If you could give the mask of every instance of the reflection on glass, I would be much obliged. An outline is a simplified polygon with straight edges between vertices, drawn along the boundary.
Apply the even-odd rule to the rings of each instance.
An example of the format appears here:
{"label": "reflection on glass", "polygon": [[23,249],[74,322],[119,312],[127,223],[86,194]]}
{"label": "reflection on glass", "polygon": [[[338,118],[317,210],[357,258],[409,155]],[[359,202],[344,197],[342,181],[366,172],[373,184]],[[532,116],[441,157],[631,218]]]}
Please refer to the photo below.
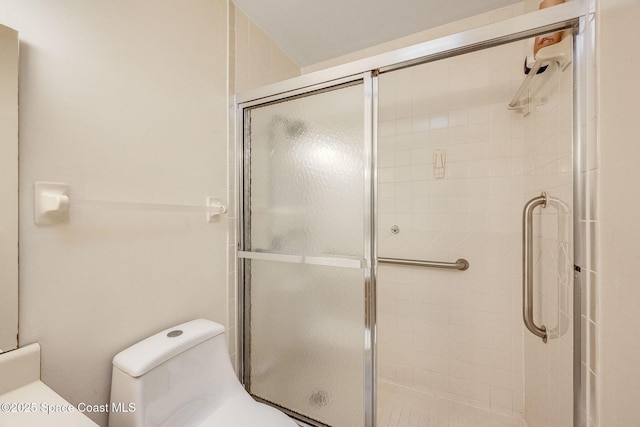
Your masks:
{"label": "reflection on glass", "polygon": [[362,255],[364,230],[363,223],[363,117],[362,86],[354,86],[251,110],[251,249],[311,255]]}

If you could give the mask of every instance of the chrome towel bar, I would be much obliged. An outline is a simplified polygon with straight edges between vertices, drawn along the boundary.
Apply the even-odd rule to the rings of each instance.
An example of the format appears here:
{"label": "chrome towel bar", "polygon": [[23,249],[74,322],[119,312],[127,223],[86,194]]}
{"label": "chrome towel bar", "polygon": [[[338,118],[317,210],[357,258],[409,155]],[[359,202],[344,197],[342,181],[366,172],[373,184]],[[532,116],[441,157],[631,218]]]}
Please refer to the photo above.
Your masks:
{"label": "chrome towel bar", "polygon": [[544,343],[547,343],[547,331],[545,325],[537,326],[533,318],[533,216],[534,209],[538,206],[546,208],[549,202],[549,197],[545,191],[541,195],[530,200],[526,203],[523,209],[522,222],[522,239],[523,255],[522,259],[523,271],[523,317],[524,323],[528,330],[537,336],[541,338]]}
{"label": "chrome towel bar", "polygon": [[379,263],[414,266],[429,267],[433,268],[452,269],[459,270],[463,271],[469,269],[469,262],[462,258],[453,263],[449,262],[429,261],[416,260],[406,259],[392,258],[378,257],[377,259]]}

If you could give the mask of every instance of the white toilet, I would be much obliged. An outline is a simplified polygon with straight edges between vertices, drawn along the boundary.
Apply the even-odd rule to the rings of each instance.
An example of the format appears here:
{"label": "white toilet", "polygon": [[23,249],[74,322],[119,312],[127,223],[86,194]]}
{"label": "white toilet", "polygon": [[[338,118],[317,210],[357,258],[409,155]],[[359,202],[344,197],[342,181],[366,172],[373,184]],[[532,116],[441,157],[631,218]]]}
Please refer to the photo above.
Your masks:
{"label": "white toilet", "polygon": [[298,427],[294,421],[276,409],[253,400],[236,378],[228,355],[223,326],[205,319],[198,319],[171,328],[154,335],[130,347],[116,355],[113,360],[111,399],[108,427]]}

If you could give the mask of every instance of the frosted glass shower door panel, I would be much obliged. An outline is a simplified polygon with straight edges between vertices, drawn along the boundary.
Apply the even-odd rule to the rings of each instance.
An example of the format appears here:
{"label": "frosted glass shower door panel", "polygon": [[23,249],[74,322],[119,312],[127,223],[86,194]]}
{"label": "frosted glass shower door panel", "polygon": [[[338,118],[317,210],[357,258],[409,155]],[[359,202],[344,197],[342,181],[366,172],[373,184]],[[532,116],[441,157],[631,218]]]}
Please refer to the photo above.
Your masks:
{"label": "frosted glass shower door panel", "polygon": [[251,131],[250,138],[251,166],[250,211],[251,223],[250,250],[313,255],[340,255],[363,256],[364,181],[363,160],[364,117],[363,86],[359,84],[250,110]]}
{"label": "frosted glass shower door panel", "polygon": [[363,326],[364,313],[363,292],[363,271],[355,269],[251,260],[251,393],[260,398],[333,427],[356,427],[364,425]]}
{"label": "frosted glass shower door panel", "polygon": [[260,399],[299,415],[301,419],[335,427],[364,427],[365,317],[365,280],[369,273],[362,261],[365,257],[365,133],[364,126],[365,108],[363,83],[359,82],[245,110],[245,155],[244,200],[244,378],[250,393]]}

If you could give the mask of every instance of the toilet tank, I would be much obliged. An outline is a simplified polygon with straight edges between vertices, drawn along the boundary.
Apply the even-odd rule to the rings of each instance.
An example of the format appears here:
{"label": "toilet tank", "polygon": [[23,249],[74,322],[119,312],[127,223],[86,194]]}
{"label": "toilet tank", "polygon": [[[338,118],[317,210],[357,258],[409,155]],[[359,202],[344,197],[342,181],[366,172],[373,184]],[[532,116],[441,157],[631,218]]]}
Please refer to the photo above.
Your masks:
{"label": "toilet tank", "polygon": [[118,353],[113,360],[111,399],[108,427],[172,427],[196,425],[227,400],[244,392],[234,373],[229,357],[222,325],[203,319],[198,319],[162,331]]}

